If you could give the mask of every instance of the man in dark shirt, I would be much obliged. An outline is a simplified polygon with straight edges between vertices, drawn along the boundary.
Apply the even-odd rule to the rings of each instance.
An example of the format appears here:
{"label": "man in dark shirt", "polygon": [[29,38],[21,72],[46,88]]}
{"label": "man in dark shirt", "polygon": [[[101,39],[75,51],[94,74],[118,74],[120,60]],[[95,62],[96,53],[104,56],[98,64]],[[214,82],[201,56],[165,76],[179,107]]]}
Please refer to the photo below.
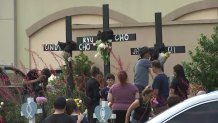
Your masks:
{"label": "man in dark shirt", "polygon": [[155,105],[157,111],[156,114],[160,113],[161,112],[167,108],[165,108],[167,105],[167,99],[169,95],[169,85],[167,76],[164,74],[161,67],[162,67],[159,61],[158,60],[154,60],[153,62],[152,60],[152,68],[153,72],[157,75],[156,76],[154,79],[152,86],[153,90],[153,94],[154,98],[157,102]]}
{"label": "man in dark shirt", "polygon": [[55,111],[52,115],[49,116],[45,119],[44,120],[42,123],[76,123],[76,121],[70,116],[66,114],[65,115],[66,100],[64,97],[60,97],[56,98],[56,99],[54,103],[54,107]]}
{"label": "man in dark shirt", "polygon": [[94,67],[91,69],[91,73],[92,77],[87,81],[86,86],[86,95],[88,98],[89,99],[87,107],[88,111],[88,117],[89,123],[96,123],[96,119],[93,118],[93,112],[94,114],[95,107],[99,105],[100,97],[100,88],[99,90],[100,85],[98,81],[98,76],[100,73],[100,72],[99,68],[95,67]]}

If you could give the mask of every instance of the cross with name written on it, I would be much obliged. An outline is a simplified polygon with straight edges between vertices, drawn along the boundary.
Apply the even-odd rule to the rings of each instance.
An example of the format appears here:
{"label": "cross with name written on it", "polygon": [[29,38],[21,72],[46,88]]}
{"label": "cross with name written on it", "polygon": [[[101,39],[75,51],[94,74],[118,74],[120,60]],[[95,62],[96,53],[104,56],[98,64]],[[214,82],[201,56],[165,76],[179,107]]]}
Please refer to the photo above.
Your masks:
{"label": "cross with name written on it", "polygon": [[[93,44],[95,44],[98,38],[98,36],[86,36],[82,37],[77,37],[77,42],[78,50],[85,51],[92,51],[97,49],[97,47]],[[117,42],[132,41],[136,40],[136,34],[116,34],[109,38],[112,38],[112,42]],[[109,6],[108,4],[104,4],[103,7],[103,32],[101,33],[108,32],[110,31],[109,26]],[[110,73],[110,61],[106,63],[104,60],[104,75],[107,75],[105,74]],[[109,60],[110,58],[110,53],[109,55]],[[108,40],[110,39],[105,39]],[[106,34],[107,36],[107,33]]]}
{"label": "cross with name written on it", "polygon": [[[185,53],[185,46],[166,46],[166,51],[170,52],[171,53]],[[139,49],[141,48],[131,48],[131,55],[138,55],[139,53]]]}
{"label": "cross with name written on it", "polygon": [[[86,36],[82,37],[77,37],[77,41],[76,48],[72,51],[95,51],[97,50],[97,46],[95,46],[97,39],[98,41],[98,36]],[[129,34],[125,33],[123,34],[116,34],[112,36],[112,42],[119,42],[132,41],[136,40],[136,34],[134,33]],[[109,31],[109,6],[108,4],[104,4],[103,7],[103,32],[105,32]],[[62,51],[62,48],[57,44],[44,44],[43,46],[43,50],[46,51]],[[106,64],[104,62],[104,74],[110,73],[110,62]],[[71,29],[69,33],[73,33],[71,31]],[[110,55],[109,56],[110,58]]]}
{"label": "cross with name written on it", "polygon": [[[156,38],[156,45],[155,43],[154,48],[160,47],[161,45],[164,46],[162,39],[162,22],[161,13],[155,13],[155,28],[156,36],[155,34]],[[185,46],[167,46],[163,49],[166,49],[164,50],[172,53],[185,53]],[[131,48],[130,51],[131,51],[131,55],[138,55],[139,53],[139,49],[141,48]]]}

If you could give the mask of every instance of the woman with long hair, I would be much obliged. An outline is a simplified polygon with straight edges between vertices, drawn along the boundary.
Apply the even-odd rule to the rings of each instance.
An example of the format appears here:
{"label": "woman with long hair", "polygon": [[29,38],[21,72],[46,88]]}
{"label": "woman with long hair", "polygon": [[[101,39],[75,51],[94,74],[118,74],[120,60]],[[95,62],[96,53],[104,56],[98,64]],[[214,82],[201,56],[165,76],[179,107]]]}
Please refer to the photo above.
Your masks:
{"label": "woman with long hair", "polygon": [[135,100],[130,106],[127,111],[126,117],[125,119],[125,123],[129,123],[129,119],[132,111],[134,111],[133,116],[132,114],[132,119],[131,123],[142,123],[146,122],[149,118],[151,111],[151,101],[150,103],[152,96],[153,90],[150,88],[145,88],[142,92],[140,98]]}
{"label": "woman with long hair", "polygon": [[113,113],[116,114],[116,123],[123,123],[125,122],[125,118],[127,111],[128,108],[136,98],[139,98],[139,94],[138,90],[136,86],[128,82],[128,77],[126,72],[124,71],[120,71],[117,76],[119,81],[119,82],[113,85],[110,89],[108,95],[108,100],[111,105]]}
{"label": "woman with long hair", "polygon": [[182,65],[178,64],[173,67],[174,71],[174,80],[173,78],[172,83],[170,87],[170,93],[174,95],[178,95],[181,99],[182,100],[184,100],[188,98],[189,90],[189,82],[187,78],[185,77],[185,73]]}

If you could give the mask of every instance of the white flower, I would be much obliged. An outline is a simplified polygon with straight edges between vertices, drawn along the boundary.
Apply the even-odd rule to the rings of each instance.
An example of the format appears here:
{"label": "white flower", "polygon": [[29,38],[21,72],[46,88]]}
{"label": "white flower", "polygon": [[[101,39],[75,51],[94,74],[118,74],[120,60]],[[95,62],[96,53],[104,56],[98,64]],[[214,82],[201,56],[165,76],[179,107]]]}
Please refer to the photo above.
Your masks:
{"label": "white flower", "polygon": [[79,100],[79,103],[82,103],[82,100]]}
{"label": "white flower", "polygon": [[106,44],[104,49],[110,47],[108,46],[110,45]]}
{"label": "white flower", "polygon": [[112,39],[110,39],[107,41],[111,43],[112,41]]}
{"label": "white flower", "polygon": [[97,58],[100,54],[98,52],[97,55],[96,53],[94,57]]}
{"label": "white flower", "polygon": [[49,82],[55,80],[56,78],[57,77],[52,74],[48,79]]}
{"label": "white flower", "polygon": [[93,43],[93,46],[96,46],[96,43]]}
{"label": "white flower", "polygon": [[1,102],[1,105],[4,105],[4,102]]}
{"label": "white flower", "polygon": [[73,60],[72,57],[68,57],[68,62],[69,62]]}
{"label": "white flower", "polygon": [[167,53],[159,53],[159,55],[158,59],[162,65],[166,62],[167,58],[169,58],[170,54],[170,52],[165,52]]}
{"label": "white flower", "polygon": [[105,45],[106,44],[102,43],[97,47],[102,48],[106,49],[105,48]]}

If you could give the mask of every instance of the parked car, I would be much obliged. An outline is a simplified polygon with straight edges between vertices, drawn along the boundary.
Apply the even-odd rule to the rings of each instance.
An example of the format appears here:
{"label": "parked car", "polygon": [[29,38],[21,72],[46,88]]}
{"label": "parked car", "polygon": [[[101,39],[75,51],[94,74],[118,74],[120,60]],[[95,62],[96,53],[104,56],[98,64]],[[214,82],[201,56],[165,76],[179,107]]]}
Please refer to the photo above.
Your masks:
{"label": "parked car", "polygon": [[22,87],[22,86],[24,79],[26,79],[27,78],[25,74],[20,70],[12,66],[2,65],[0,65],[0,85],[1,89],[3,87]]}
{"label": "parked car", "polygon": [[149,123],[217,123],[218,121],[218,91],[214,91],[207,94],[200,95],[193,97],[190,98],[172,107],[148,121],[146,122]]}

